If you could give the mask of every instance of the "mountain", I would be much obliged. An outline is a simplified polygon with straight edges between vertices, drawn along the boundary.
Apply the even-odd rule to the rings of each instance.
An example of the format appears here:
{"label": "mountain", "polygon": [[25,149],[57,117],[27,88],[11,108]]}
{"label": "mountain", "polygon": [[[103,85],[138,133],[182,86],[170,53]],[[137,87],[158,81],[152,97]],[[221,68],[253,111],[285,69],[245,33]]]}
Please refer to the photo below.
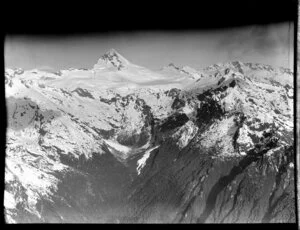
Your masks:
{"label": "mountain", "polygon": [[188,66],[179,67],[175,65],[172,63],[171,63],[167,66],[163,67],[162,72],[165,74],[180,75],[184,76],[188,78],[194,79],[198,79],[203,76],[201,72],[194,69]]}
{"label": "mountain", "polygon": [[7,132],[4,205],[6,221],[12,223],[44,222],[127,223],[207,223],[258,222],[295,222],[293,93],[293,73],[287,69],[260,64],[233,62],[216,64],[198,71],[190,68],[170,66],[157,72],[132,64],[113,49],[101,57],[93,69],[69,69],[54,73],[37,70],[5,69],[5,87],[8,123]]}
{"label": "mountain", "polygon": [[124,69],[125,68],[129,65],[131,64],[131,63],[115,50],[113,48],[106,53],[98,60],[97,64],[94,65],[94,69],[101,69],[108,68],[112,67],[117,69],[118,70]]}

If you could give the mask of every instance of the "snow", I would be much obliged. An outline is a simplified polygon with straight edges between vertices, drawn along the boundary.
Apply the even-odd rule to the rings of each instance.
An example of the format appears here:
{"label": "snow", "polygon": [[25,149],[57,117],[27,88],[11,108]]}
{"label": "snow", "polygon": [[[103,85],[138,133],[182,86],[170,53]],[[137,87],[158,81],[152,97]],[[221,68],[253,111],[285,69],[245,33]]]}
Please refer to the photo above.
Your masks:
{"label": "snow", "polygon": [[184,109],[182,109],[184,113],[188,115],[194,112],[194,109],[186,105],[186,106],[182,108]]}
{"label": "snow", "polygon": [[[39,199],[43,196],[46,200],[51,196],[53,192],[57,190],[57,183],[60,181],[52,174],[55,172],[55,168],[50,166],[56,165],[54,164],[60,165],[60,163],[52,161],[48,163],[47,158],[43,158],[43,156],[38,157],[30,155],[23,147],[18,149],[14,149],[8,148],[7,153],[6,162],[5,179],[6,183],[11,183],[12,188],[14,188],[17,181],[25,190],[26,196],[26,200],[22,198],[17,196],[15,189],[12,190],[12,193],[15,199],[12,201],[12,195],[6,194],[4,207],[6,208],[15,209],[17,203],[24,203],[28,207],[28,211],[38,216],[40,215],[36,209],[36,205]],[[63,169],[59,166],[59,170]]]}
{"label": "snow", "polygon": [[275,152],[281,149],[283,149],[283,146],[279,146],[279,147],[269,150],[266,154],[268,156],[270,156]]}
{"label": "snow", "polygon": [[227,118],[220,121],[215,121],[213,125],[205,132],[202,135],[203,139],[201,141],[202,146],[206,148],[218,147],[218,149],[221,155],[226,156],[232,156],[236,155],[236,153],[232,145],[232,137],[236,128],[235,129],[236,126],[234,120],[234,116]]}
{"label": "snow", "polygon": [[137,172],[139,176],[140,174],[140,173],[142,169],[146,164],[147,159],[151,156],[150,155],[153,150],[158,148],[159,146],[160,145],[153,147],[146,151],[142,158],[137,161]]}
{"label": "snow", "polygon": [[104,141],[110,148],[118,151],[123,153],[127,155],[131,150],[132,149],[128,147],[120,144],[116,142],[114,142],[110,140],[104,140]]}
{"label": "snow", "polygon": [[118,63],[119,62],[124,66],[126,66],[130,64],[130,62],[126,59],[114,49],[111,49],[103,55],[98,61],[96,65],[95,64],[94,69],[109,67],[114,66],[114,64]]}
{"label": "snow", "polygon": [[10,193],[5,190],[4,195],[4,207],[8,209],[14,209],[16,206],[16,204],[13,194]]}
{"label": "snow", "polygon": [[22,165],[21,169],[18,165],[18,159],[14,159],[16,160],[7,161],[6,164],[11,173],[13,173],[16,178],[26,187],[31,186],[29,187],[34,188],[38,190],[41,194],[45,194],[45,195],[49,193],[48,189],[53,186],[52,180],[53,181],[57,180],[56,179],[55,177],[49,174],[47,174],[41,171],[37,168],[33,166],[27,165]]}
{"label": "snow", "polygon": [[247,125],[243,125],[240,129],[239,132],[239,136],[237,140],[237,143],[246,145],[248,147],[253,146],[253,144],[252,140],[248,134],[250,131],[251,133],[251,131]]}
{"label": "snow", "polygon": [[187,146],[189,142],[193,139],[196,134],[197,134],[198,128],[192,121],[188,121],[185,125],[180,128],[173,136],[174,139],[177,140],[177,144],[180,149],[181,149]]}

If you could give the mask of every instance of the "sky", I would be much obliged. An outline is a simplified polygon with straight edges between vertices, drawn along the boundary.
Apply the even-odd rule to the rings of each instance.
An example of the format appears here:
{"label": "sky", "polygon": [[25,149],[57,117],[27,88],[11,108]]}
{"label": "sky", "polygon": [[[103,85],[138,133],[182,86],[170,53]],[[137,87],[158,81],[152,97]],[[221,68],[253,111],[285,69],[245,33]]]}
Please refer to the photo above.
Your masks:
{"label": "sky", "polygon": [[113,48],[132,63],[154,70],[158,70],[170,63],[180,66],[187,65],[196,69],[200,69],[210,65],[218,63],[238,60],[244,62],[250,62],[268,64],[274,66],[280,66],[293,69],[294,25],[285,23],[262,26],[254,25],[251,26],[211,31],[173,31],[169,32],[159,31],[145,31],[121,32],[102,34],[92,34],[68,36],[7,35],[5,39],[5,66],[9,68],[37,69],[50,69],[55,70],[72,68],[91,68],[104,53]]}

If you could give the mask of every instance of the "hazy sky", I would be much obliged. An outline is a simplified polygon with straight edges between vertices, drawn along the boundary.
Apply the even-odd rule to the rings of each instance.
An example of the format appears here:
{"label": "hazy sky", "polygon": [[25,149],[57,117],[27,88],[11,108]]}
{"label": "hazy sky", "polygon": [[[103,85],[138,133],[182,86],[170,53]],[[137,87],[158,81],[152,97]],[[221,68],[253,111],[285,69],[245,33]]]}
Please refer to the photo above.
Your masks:
{"label": "hazy sky", "polygon": [[40,68],[65,69],[72,67],[79,68],[90,68],[97,62],[98,58],[111,48],[115,49],[132,63],[146,67],[153,70],[159,69],[171,62],[179,66],[188,65],[194,68],[201,68],[212,64],[237,60],[245,62],[253,62],[293,68],[293,38],[294,26],[291,22],[290,31],[288,23],[284,23],[265,26],[252,26],[240,28],[212,31],[184,31],[166,32],[160,31],[105,34],[90,34],[79,36],[70,36],[66,37],[60,36],[45,37],[29,36],[7,36],[5,42],[5,67],[20,67],[26,69]]}

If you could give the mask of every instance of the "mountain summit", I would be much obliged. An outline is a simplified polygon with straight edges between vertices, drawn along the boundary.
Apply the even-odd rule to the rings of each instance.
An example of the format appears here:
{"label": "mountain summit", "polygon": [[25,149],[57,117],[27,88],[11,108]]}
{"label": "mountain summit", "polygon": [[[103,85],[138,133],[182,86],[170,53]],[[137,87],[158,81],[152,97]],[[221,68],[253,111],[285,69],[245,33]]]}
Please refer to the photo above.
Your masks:
{"label": "mountain summit", "polygon": [[120,70],[124,68],[131,63],[114,49],[111,49],[105,53],[98,61],[96,65],[94,65],[94,69],[103,69],[107,67],[113,67],[118,69],[116,70]]}

